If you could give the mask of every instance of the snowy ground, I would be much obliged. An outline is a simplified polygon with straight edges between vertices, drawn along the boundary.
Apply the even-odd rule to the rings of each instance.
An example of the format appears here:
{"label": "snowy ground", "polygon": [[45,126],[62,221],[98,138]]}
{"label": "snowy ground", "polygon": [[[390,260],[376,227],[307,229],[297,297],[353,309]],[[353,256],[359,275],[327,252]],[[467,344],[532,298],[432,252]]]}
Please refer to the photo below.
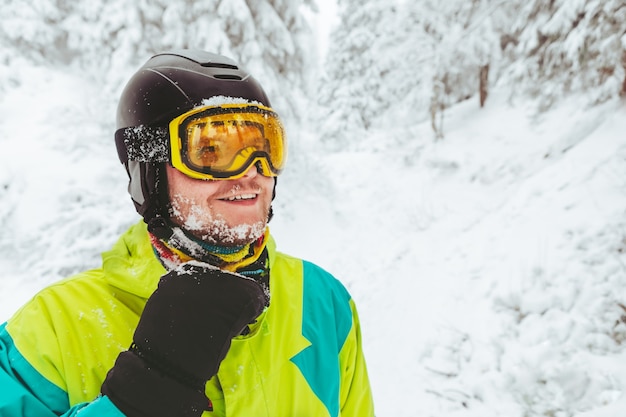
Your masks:
{"label": "snowy ground", "polygon": [[[389,126],[364,138],[353,149],[325,154],[313,132],[291,127],[290,167],[279,180],[276,216],[270,225],[281,250],[319,263],[347,284],[359,306],[378,417],[600,416],[621,417],[626,406],[626,355],[622,346],[626,333],[626,203],[626,104],[614,101],[589,110],[575,98],[538,118],[527,104],[510,105],[496,93],[482,110],[473,99],[446,112],[446,139],[434,142],[427,122],[407,129]],[[74,271],[98,265],[100,252],[107,249],[126,226],[137,219],[125,189],[125,175],[116,158],[112,138],[113,106],[98,100],[100,87],[63,73],[32,69],[27,82],[2,92],[0,100],[0,202],[0,320],[6,319],[40,287]]]}
{"label": "snowy ground", "polygon": [[333,155],[316,161],[328,173],[329,184],[294,210],[303,218],[313,216],[306,248],[299,249],[299,237],[290,243],[292,222],[277,230],[284,236],[282,243],[311,254],[347,280],[360,306],[379,416],[528,416],[532,415],[569,416],[613,402],[621,395],[626,375],[618,365],[626,327],[620,320],[626,280],[626,137],[625,104],[613,103],[587,110],[575,99],[538,119],[528,107],[509,108],[502,97],[495,97],[483,111],[473,102],[464,103],[447,113],[445,141],[433,143],[427,125],[415,127],[409,139],[391,128],[367,138],[359,150]]}

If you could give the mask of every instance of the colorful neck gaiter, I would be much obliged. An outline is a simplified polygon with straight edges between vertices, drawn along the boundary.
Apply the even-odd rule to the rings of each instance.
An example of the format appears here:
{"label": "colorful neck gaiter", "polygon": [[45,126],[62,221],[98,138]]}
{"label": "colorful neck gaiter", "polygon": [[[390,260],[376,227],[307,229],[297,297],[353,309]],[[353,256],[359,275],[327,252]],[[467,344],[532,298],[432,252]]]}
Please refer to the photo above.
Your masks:
{"label": "colorful neck gaiter", "polygon": [[268,254],[266,246],[269,235],[268,227],[261,237],[252,243],[236,247],[225,247],[208,244],[186,233],[180,227],[172,227],[173,232],[169,239],[160,239],[153,234],[149,233],[150,240],[156,255],[166,270],[170,271],[182,264],[192,260],[208,263],[221,269],[240,274],[253,279],[260,283],[264,290],[269,294],[269,282],[270,272]]}

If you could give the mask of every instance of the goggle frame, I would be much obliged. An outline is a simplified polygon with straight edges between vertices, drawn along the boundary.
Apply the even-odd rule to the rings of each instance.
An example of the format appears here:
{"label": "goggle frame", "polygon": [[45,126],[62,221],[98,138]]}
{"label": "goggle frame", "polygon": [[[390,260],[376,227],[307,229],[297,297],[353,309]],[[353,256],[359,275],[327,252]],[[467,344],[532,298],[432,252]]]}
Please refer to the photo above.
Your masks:
{"label": "goggle frame", "polygon": [[[240,179],[255,164],[262,175],[270,177],[279,176],[285,164],[287,156],[287,143],[283,126],[276,112],[269,107],[260,104],[236,103],[203,106],[197,107],[174,118],[169,124],[170,154],[170,161],[173,167],[191,178],[209,180]],[[211,166],[198,166],[191,162],[189,157],[190,147],[186,131],[187,126],[201,118],[205,118],[209,122],[237,121],[238,122],[259,124],[263,126],[264,139],[268,145],[268,150],[258,148],[251,150],[246,148],[255,148],[250,146],[240,150],[232,156],[230,166],[226,169],[215,169]],[[242,155],[243,150],[247,153]]]}

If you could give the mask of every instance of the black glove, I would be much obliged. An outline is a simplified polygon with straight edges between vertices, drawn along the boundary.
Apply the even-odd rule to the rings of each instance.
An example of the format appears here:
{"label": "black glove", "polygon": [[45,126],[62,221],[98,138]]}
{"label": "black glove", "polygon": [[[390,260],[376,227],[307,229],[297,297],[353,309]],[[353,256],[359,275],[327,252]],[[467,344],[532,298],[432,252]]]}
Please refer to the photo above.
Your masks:
{"label": "black glove", "polygon": [[240,334],[244,328],[262,313],[268,296],[257,282],[236,274],[195,263],[186,264],[162,277],[157,289],[148,300],[135,331],[131,348],[118,356],[115,364],[106,377],[101,390],[128,417],[143,417],[200,416],[208,407],[209,402],[204,392],[206,381],[215,375],[231,344],[232,338]]}

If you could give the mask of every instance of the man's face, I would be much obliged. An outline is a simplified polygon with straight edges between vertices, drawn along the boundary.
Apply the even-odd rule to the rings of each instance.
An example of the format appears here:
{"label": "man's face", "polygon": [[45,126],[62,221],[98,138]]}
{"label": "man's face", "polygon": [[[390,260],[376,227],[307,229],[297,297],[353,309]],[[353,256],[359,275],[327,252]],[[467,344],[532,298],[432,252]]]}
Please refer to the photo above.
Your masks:
{"label": "man's face", "polygon": [[167,164],[166,168],[171,206],[171,218],[173,222],[203,241],[224,246],[237,246],[253,242],[263,234],[266,224],[271,203],[274,184],[274,178],[261,175],[255,166],[250,167],[243,177],[233,180],[200,180],[189,177]]}

